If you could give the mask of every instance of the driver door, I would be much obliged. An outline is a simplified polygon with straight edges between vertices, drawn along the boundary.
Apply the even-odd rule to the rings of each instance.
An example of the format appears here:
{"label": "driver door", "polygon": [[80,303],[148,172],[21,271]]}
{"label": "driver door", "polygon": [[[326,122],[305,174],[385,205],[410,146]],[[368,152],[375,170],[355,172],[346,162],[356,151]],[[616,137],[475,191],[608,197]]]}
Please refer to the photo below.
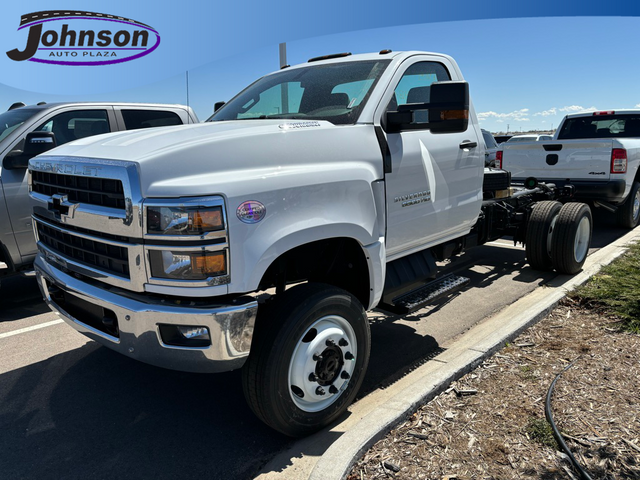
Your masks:
{"label": "driver door", "polygon": [[[483,150],[480,146],[479,129],[471,114],[466,131],[453,133],[433,133],[427,128],[428,110],[421,110],[414,113],[414,123],[425,123],[425,127],[385,134],[391,157],[391,172],[385,175],[387,206],[387,225],[386,246],[388,255],[393,259],[465,235],[476,221],[482,201]],[[411,57],[396,74],[392,83],[393,93],[384,95],[389,99],[382,115],[387,111],[396,111],[398,105],[429,102],[431,83],[452,80],[450,72],[455,71],[446,58],[430,59]],[[462,148],[474,143],[474,147]]]}

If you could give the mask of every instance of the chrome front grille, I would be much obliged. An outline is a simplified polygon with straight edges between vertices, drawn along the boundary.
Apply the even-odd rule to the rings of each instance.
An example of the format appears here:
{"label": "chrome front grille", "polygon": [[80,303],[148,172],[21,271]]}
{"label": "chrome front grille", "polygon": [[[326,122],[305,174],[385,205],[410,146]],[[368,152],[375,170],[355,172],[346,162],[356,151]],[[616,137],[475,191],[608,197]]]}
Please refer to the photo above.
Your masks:
{"label": "chrome front grille", "polygon": [[124,210],[126,206],[122,181],[115,179],[60,174],[40,171],[32,171],[32,191],[48,196],[59,195],[66,195],[70,202],[114,208]]}
{"label": "chrome front grille", "polygon": [[121,161],[94,159],[87,160],[65,157],[50,157],[41,155],[29,162],[29,192],[34,201],[34,213],[39,217],[50,222],[83,229],[87,232],[107,232],[112,235],[130,238],[142,238],[142,228],[140,215],[140,206],[142,201],[137,170],[134,163]]}
{"label": "chrome front grille", "polygon": [[40,242],[55,253],[90,267],[95,267],[107,273],[113,274],[121,277],[130,278],[128,248],[121,246],[104,243],[100,241],[78,236],[74,232],[50,226],[36,219],[37,234]]}
{"label": "chrome front grille", "polygon": [[226,230],[207,233],[201,237],[147,234],[143,216],[143,205],[220,205],[223,210],[225,227],[227,224],[223,198],[215,197],[159,200],[143,199],[140,190],[140,180],[136,164],[124,161],[40,155],[29,162],[29,189],[33,205],[34,230],[40,255],[44,261],[78,278],[85,278],[135,292],[167,293],[171,295],[204,296],[225,294],[230,278],[228,274],[201,280],[155,278],[151,275],[149,257],[151,251],[184,252],[184,255],[201,252],[223,252],[229,269],[228,239]]}

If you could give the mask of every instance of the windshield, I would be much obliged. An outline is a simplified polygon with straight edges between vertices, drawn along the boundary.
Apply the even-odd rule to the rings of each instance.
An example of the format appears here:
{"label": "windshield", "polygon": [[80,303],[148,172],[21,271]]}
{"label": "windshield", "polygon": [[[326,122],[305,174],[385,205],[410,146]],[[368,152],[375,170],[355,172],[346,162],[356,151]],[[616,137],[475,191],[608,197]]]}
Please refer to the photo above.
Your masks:
{"label": "windshield", "polygon": [[19,127],[37,111],[36,109],[20,108],[19,109],[11,110],[0,114],[0,141],[7,137],[14,130]]}
{"label": "windshield", "polygon": [[390,61],[383,61],[368,61],[346,62],[286,70],[261,78],[238,95],[214,114],[208,121],[278,118],[309,120],[326,120],[336,124],[354,124],[380,76]]}
{"label": "windshield", "polygon": [[640,115],[624,114],[626,115],[596,115],[588,117],[575,117],[566,119],[558,136],[559,140],[570,139],[626,137],[640,137]]}

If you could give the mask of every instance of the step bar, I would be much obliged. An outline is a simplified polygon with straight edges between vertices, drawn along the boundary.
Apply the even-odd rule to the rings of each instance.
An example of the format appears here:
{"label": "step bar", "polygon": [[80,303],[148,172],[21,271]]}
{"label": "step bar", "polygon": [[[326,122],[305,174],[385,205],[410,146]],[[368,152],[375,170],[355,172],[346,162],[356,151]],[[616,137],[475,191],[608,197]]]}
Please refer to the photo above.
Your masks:
{"label": "step bar", "polygon": [[392,303],[381,303],[378,308],[389,312],[404,315],[414,312],[433,302],[438,299],[446,296],[465,287],[470,281],[468,277],[459,276],[451,273],[430,282],[416,289],[395,298]]}

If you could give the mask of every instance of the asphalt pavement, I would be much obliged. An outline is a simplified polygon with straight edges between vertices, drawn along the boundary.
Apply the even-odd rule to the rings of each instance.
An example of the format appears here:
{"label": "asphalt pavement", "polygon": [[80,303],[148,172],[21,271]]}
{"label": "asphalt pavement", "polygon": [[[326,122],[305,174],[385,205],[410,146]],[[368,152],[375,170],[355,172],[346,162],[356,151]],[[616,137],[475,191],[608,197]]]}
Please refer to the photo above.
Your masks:
{"label": "asphalt pavement", "polygon": [[[193,374],[169,371],[139,363],[117,354],[90,341],[63,323],[43,303],[33,277],[4,279],[0,291],[0,470],[2,478],[177,478],[205,476],[212,479],[251,479],[266,465],[275,472],[287,467],[287,462],[272,462],[279,452],[295,448],[296,442],[271,430],[256,419],[244,402],[239,372],[213,375]],[[409,316],[400,317],[371,312],[372,354],[369,369],[359,396],[360,401],[366,401],[368,393],[383,389],[435,356],[459,335],[484,318],[512,303],[555,277],[553,272],[536,272],[526,265],[523,249],[503,240],[467,252],[447,265],[447,269],[472,278],[470,286],[463,291]],[[625,234],[625,230],[617,228],[606,215],[596,215],[592,252]],[[311,445],[307,454],[318,454]]]}

